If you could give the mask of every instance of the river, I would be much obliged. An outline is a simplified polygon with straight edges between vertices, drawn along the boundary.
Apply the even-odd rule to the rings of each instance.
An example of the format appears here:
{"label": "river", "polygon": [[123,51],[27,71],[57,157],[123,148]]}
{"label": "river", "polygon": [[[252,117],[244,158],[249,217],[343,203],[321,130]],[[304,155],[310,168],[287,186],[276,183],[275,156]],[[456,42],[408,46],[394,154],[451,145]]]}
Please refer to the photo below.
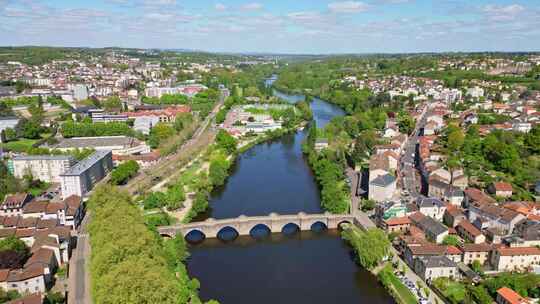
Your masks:
{"label": "river", "polygon": [[[337,230],[317,232],[299,232],[290,235],[272,234],[265,238],[239,237],[233,241],[224,241],[217,239],[209,239],[197,244],[190,245],[191,256],[187,264],[189,274],[201,282],[200,297],[205,300],[216,299],[222,304],[319,303],[395,303],[372,275],[355,264],[350,248],[342,241]],[[272,212],[283,214],[292,214],[300,212],[321,213],[319,190],[311,171],[301,151],[301,144],[307,133],[306,129],[254,147],[238,157],[225,186],[214,191],[210,200],[210,209],[202,218],[228,218],[242,215],[266,215]],[[323,127],[332,117],[345,114],[340,108],[316,98],[311,105],[318,126]],[[275,91],[274,94],[290,102],[296,102],[305,98],[301,95],[288,95]]]}

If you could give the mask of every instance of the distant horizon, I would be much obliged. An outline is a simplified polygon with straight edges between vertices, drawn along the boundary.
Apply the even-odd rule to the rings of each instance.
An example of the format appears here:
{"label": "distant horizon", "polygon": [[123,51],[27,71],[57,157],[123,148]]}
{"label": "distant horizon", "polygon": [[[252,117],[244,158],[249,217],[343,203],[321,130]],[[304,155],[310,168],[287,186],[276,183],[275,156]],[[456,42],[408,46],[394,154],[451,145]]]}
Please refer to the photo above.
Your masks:
{"label": "distant horizon", "polygon": [[400,54],[454,52],[534,52],[540,49],[540,2],[521,0],[349,0],[298,0],[294,1],[272,0],[177,0],[98,0],[94,1],[72,0],[34,0],[16,1],[0,0],[0,42],[12,46],[37,45],[72,47],[83,45],[94,48],[102,48],[109,45],[120,45],[124,48],[187,49],[218,53],[319,54],[371,54],[375,53]]}
{"label": "distant horizon", "polygon": [[0,45],[0,48],[32,48],[32,47],[68,49],[121,49],[144,50],[148,51],[150,50],[179,52],[192,53],[203,53],[221,55],[236,55],[259,56],[267,55],[274,56],[357,56],[380,55],[413,55],[432,54],[436,55],[451,54],[482,54],[486,53],[491,54],[519,54],[523,53],[528,54],[540,54],[540,50],[508,51],[501,50],[499,51],[428,51],[406,52],[380,52],[346,53],[278,53],[268,52],[246,51],[233,52],[225,51],[216,51],[197,49],[171,48],[141,47],[104,46],[100,47],[82,46],[43,45]]}

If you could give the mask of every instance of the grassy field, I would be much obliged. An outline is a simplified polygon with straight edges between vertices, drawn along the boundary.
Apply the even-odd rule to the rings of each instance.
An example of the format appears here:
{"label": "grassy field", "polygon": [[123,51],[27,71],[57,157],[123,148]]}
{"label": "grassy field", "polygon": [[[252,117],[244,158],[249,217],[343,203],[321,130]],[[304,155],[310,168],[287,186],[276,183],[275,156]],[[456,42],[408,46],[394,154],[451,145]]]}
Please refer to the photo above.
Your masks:
{"label": "grassy field", "polygon": [[451,280],[447,278],[439,278],[434,281],[435,287],[441,291],[446,298],[450,300],[453,303],[461,303],[465,299],[466,295],[466,291],[465,287],[462,283]]}
{"label": "grassy field", "polygon": [[24,152],[25,152],[31,148],[31,146],[38,140],[30,139],[18,139],[20,140],[13,141],[6,143],[2,143],[0,146],[4,149],[19,153]]}

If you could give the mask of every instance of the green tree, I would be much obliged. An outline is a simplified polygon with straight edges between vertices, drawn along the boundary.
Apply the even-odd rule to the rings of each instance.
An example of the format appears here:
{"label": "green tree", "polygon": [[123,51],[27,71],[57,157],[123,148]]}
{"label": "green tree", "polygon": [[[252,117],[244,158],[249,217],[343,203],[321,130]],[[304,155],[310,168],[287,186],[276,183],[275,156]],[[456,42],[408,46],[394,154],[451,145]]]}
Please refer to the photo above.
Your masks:
{"label": "green tree", "polygon": [[6,302],[20,298],[22,296],[15,290],[13,290],[7,291],[2,288],[0,288],[0,303],[6,303]]}
{"label": "green tree", "polygon": [[372,269],[380,264],[384,258],[388,256],[390,252],[390,242],[383,231],[377,228],[369,229],[366,231],[362,231],[358,228],[354,226],[352,226],[342,231],[342,237],[350,243],[357,255],[359,263],[364,267],[368,269]]}
{"label": "green tree", "polygon": [[486,289],[482,286],[467,286],[468,290],[468,292],[471,296],[475,303],[480,304],[489,304],[493,303],[493,299],[489,294]]}
{"label": "green tree", "polygon": [[479,260],[474,260],[471,265],[472,270],[479,274],[483,274],[483,270],[482,265]]}
{"label": "green tree", "polygon": [[183,206],[183,201],[185,201],[186,197],[185,198],[184,186],[182,183],[178,183],[168,188],[167,192],[166,193],[166,205],[168,210],[174,210],[178,209]]}
{"label": "green tree", "polygon": [[152,148],[156,148],[165,140],[171,137],[175,134],[175,130],[170,125],[163,123],[158,123],[151,129],[149,137],[149,143]]}
{"label": "green tree", "polygon": [[362,202],[361,207],[362,211],[368,211],[373,210],[376,206],[376,202],[372,200],[366,199],[368,200],[362,200]]}
{"label": "green tree", "polygon": [[174,127],[177,132],[179,132],[181,131],[193,122],[193,117],[191,113],[181,113],[176,116],[174,124]]}
{"label": "green tree", "polygon": [[115,185],[125,184],[129,179],[136,175],[139,169],[139,166],[137,162],[133,160],[129,160],[121,164],[111,172],[111,183]]}
{"label": "green tree", "polygon": [[17,138],[17,134],[15,130],[11,128],[7,128],[3,130],[3,135],[6,142],[14,140]]}
{"label": "green tree", "polygon": [[9,250],[15,251],[15,252],[28,255],[30,252],[29,248],[26,245],[23,241],[13,236],[10,236],[1,240],[0,241],[0,251],[4,251]]}
{"label": "green tree", "polygon": [[452,235],[447,235],[443,240],[443,244],[446,245],[458,246],[459,245],[459,241],[458,238]]}
{"label": "green tree", "polygon": [[224,108],[222,108],[216,115],[215,119],[217,124],[221,124],[225,121],[228,110]]}
{"label": "green tree", "polygon": [[398,118],[398,123],[399,131],[402,133],[407,134],[411,134],[415,127],[415,122],[413,118],[411,117],[409,113],[403,111],[399,113]]}
{"label": "green tree", "polygon": [[222,148],[230,154],[234,154],[236,152],[237,146],[237,140],[232,136],[222,129],[220,129],[217,134],[216,137],[216,142],[219,148]]}
{"label": "green tree", "polygon": [[122,109],[122,102],[118,96],[110,96],[112,97],[108,97],[102,104],[102,105],[106,111],[110,112],[113,111],[121,111]]}

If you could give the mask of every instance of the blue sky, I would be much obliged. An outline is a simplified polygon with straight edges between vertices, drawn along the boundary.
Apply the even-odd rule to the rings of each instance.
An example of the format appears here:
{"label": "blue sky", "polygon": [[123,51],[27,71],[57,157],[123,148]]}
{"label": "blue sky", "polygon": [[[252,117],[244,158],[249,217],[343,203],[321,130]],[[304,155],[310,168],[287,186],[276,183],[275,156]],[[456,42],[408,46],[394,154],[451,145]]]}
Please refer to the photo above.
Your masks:
{"label": "blue sky", "polygon": [[0,0],[0,45],[39,45],[100,47],[111,46],[149,48],[179,48],[226,52],[332,53],[376,53],[463,51],[540,51],[540,0],[467,0],[362,0],[271,0],[267,1],[247,0],[88,0]]}

